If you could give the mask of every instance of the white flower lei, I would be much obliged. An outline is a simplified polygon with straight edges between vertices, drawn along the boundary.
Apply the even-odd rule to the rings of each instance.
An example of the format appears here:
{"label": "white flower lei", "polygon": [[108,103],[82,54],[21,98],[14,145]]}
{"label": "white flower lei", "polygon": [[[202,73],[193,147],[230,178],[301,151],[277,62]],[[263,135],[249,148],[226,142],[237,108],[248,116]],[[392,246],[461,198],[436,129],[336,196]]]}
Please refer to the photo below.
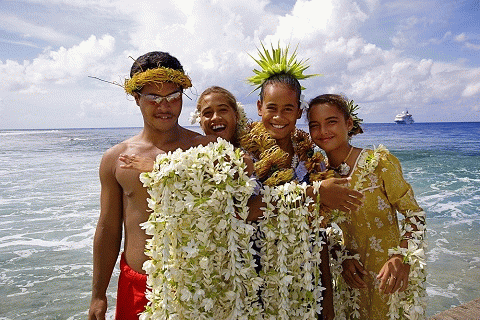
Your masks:
{"label": "white flower lei", "polygon": [[[426,303],[426,290],[425,286],[426,280],[426,272],[425,268],[426,264],[425,249],[426,249],[425,236],[425,214],[423,211],[419,212],[413,212],[409,211],[401,222],[401,231],[400,235],[402,240],[407,240],[408,244],[408,248],[395,247],[388,250],[389,256],[399,254],[403,256],[403,262],[410,264],[409,285],[405,291],[393,293],[389,299],[390,308],[389,313],[390,319],[400,319],[400,315],[410,320],[425,319]],[[416,226],[416,231],[413,230],[412,225]],[[406,236],[407,232],[410,235]]]}
{"label": "white flower lei", "polygon": [[360,262],[360,254],[350,255],[345,246],[341,229],[334,222],[332,226],[327,228],[327,233],[329,248],[329,252],[334,252],[335,256],[330,261],[330,268],[332,275],[333,288],[334,292],[333,301],[334,301],[335,319],[348,319],[346,315],[349,314],[353,317],[359,319],[360,315],[359,311],[360,307],[359,304],[360,290],[355,288],[350,288],[344,280],[342,275],[343,269],[342,262],[348,259],[354,259]]}
{"label": "white flower lei", "polygon": [[262,269],[260,274],[264,280],[264,287],[262,293],[262,299],[265,311],[265,319],[315,319],[322,309],[322,291],[326,288],[322,287],[320,266],[321,260],[320,253],[324,244],[320,226],[322,218],[317,212],[309,212],[308,206],[313,200],[306,196],[307,185],[291,182],[273,187],[263,186],[263,199],[266,204],[264,211],[263,220],[260,221],[260,227],[265,236],[265,241],[262,247],[261,260]]}
{"label": "white flower lei", "polygon": [[147,274],[148,289],[146,296],[149,301],[145,311],[141,315],[140,319],[254,319],[261,311],[257,294],[262,281],[257,277],[251,250],[250,238],[254,229],[236,216],[246,219],[248,212],[247,202],[253,190],[254,183],[247,175],[241,152],[223,139],[204,147],[200,146],[184,151],[179,150],[157,156],[154,171],[141,174],[141,180],[148,189],[150,196],[148,200],[149,208],[153,210],[148,221],[141,225],[152,238],[147,241],[146,254],[150,259],[144,263],[143,267]]}
{"label": "white flower lei", "polygon": [[[389,307],[388,315],[391,320],[398,319],[407,319],[416,320],[425,318],[426,304],[426,272],[425,267],[426,263],[425,252],[426,245],[425,240],[425,212],[407,212],[400,224],[400,240],[408,240],[408,248],[395,247],[388,250],[389,256],[399,254],[403,256],[403,262],[410,264],[409,283],[408,288],[404,291],[391,294],[388,301]],[[334,306],[336,313],[335,319],[356,318],[360,316],[358,312],[359,293],[358,289],[351,289],[343,280],[341,273],[343,271],[342,262],[346,259],[354,258],[359,260],[358,256],[349,256],[345,249],[337,227],[336,231],[333,227],[329,232],[329,240],[332,246],[341,249],[336,251],[337,260],[333,259],[331,267],[334,281],[334,289],[339,292],[334,292]],[[360,174],[354,186],[354,190],[360,190],[366,180],[366,176],[375,170],[381,158],[390,152],[383,145],[379,145],[372,154],[362,153],[357,164]],[[352,310],[351,315],[344,314],[348,309]],[[411,226],[416,225],[416,230]]]}

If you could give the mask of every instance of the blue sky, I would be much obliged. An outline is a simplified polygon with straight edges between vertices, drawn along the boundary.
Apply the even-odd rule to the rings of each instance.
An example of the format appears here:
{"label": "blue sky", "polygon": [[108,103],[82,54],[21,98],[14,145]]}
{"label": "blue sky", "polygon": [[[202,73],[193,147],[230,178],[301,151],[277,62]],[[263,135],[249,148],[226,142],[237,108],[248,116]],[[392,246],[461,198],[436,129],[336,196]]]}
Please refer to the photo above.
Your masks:
{"label": "blue sky", "polygon": [[208,86],[219,85],[229,89],[245,105],[249,115],[255,119],[256,94],[249,94],[253,88],[244,82],[256,65],[248,54],[255,54],[260,42],[298,45],[298,58],[309,59],[310,67],[307,73],[320,73],[324,76],[303,80],[306,101],[321,93],[344,93],[360,105],[360,116],[367,122],[392,122],[396,114],[408,108],[417,122],[480,121],[480,0],[463,1],[431,0],[416,1],[348,0],[275,1],[241,0],[128,1],[124,0],[0,0],[0,129],[102,127],[143,126],[141,115],[132,98],[126,95],[120,87],[89,78],[94,76],[110,81],[122,83],[127,76],[134,57],[150,51],[168,51],[179,59],[195,84],[193,90],[187,93],[193,100],[185,99],[180,123],[186,126],[197,96]]}

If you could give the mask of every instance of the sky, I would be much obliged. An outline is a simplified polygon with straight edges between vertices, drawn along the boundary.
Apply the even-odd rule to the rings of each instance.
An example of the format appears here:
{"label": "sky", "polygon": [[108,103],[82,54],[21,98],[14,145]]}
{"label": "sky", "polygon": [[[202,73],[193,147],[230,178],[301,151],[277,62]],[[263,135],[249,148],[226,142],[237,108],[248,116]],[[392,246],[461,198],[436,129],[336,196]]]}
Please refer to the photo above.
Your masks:
{"label": "sky", "polygon": [[256,64],[250,56],[257,56],[257,48],[263,43],[297,48],[297,57],[310,65],[306,72],[322,75],[301,81],[307,101],[322,93],[342,93],[360,105],[359,115],[367,123],[392,123],[396,114],[408,110],[418,122],[480,121],[480,0],[279,0],[164,0],[160,1],[88,0],[0,0],[0,129],[98,128],[113,127],[141,127],[143,122],[141,114],[132,97],[125,94],[121,86],[97,80],[93,77],[120,84],[127,78],[134,59],[149,51],[165,51],[178,58],[195,86],[187,91],[180,120],[180,125],[190,125],[189,118],[199,94],[209,86],[218,85],[230,90],[245,107],[249,116],[256,121],[256,102],[258,95],[245,80],[252,75]]}

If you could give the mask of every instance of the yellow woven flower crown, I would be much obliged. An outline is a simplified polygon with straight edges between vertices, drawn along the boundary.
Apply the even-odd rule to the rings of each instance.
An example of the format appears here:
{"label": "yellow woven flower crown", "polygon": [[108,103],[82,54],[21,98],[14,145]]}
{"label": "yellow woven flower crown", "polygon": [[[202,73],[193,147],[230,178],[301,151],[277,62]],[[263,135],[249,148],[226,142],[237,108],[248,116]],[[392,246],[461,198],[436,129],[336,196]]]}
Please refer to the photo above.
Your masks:
{"label": "yellow woven flower crown", "polygon": [[124,88],[127,93],[131,95],[136,91],[140,90],[144,85],[148,83],[167,82],[172,82],[177,84],[184,89],[188,88],[192,86],[190,78],[185,74],[181,71],[169,68],[163,67],[153,69],[149,69],[145,71],[137,73],[130,79],[125,80]]}
{"label": "yellow woven flower crown", "polygon": [[289,45],[284,49],[280,48],[280,43],[276,49],[271,44],[271,53],[261,42],[263,52],[257,48],[260,58],[256,59],[250,55],[261,68],[261,70],[254,69],[253,71],[255,75],[247,79],[247,82],[257,86],[252,92],[260,88],[263,84],[266,81],[271,77],[278,74],[287,74],[292,76],[298,80],[301,80],[320,75],[318,74],[313,74],[307,75],[302,73],[309,67],[306,63],[309,59],[297,61],[296,58],[297,54],[295,49],[292,55],[288,57]]}

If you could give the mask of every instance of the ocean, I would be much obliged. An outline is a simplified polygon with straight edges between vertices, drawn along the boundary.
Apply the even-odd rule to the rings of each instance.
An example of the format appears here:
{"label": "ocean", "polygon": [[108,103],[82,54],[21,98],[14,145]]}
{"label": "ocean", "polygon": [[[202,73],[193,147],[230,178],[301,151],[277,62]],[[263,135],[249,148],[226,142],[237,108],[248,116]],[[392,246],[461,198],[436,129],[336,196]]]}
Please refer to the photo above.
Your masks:
{"label": "ocean", "polygon": [[[112,129],[0,130],[0,298],[0,319],[85,319],[89,308],[92,270],[92,243],[99,211],[99,191],[98,167],[102,155],[109,147],[139,132],[140,128],[119,128]],[[382,144],[401,160],[405,178],[413,187],[417,200],[427,213],[428,241],[428,276],[427,281],[428,303],[428,316],[480,297],[480,123],[417,123],[410,125],[364,124],[364,134],[353,138],[352,143],[359,148]],[[113,315],[118,271],[116,267],[108,292],[110,319]],[[191,127],[198,132],[199,127]]]}

